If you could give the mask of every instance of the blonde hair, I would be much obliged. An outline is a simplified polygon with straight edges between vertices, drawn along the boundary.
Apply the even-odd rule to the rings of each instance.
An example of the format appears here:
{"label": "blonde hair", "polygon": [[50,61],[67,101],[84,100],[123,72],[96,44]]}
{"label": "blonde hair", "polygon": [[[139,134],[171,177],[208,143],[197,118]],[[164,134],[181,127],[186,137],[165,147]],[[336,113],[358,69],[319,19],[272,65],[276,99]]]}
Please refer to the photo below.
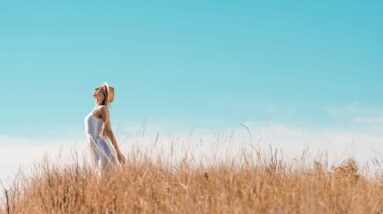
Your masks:
{"label": "blonde hair", "polygon": [[109,94],[108,93],[107,86],[104,85],[103,88],[104,89],[103,92],[104,98],[102,102],[101,103],[101,104],[106,106],[110,106],[110,102],[109,104],[108,99]]}

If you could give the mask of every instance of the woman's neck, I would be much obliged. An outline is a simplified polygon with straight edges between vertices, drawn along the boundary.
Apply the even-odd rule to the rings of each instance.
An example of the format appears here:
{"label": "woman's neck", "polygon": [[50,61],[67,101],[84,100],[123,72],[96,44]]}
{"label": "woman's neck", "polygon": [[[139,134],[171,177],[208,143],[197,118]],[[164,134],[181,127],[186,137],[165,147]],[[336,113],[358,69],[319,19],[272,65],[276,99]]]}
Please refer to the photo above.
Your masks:
{"label": "woman's neck", "polygon": [[101,100],[96,100],[96,104],[95,105],[96,107],[104,105],[104,102]]}

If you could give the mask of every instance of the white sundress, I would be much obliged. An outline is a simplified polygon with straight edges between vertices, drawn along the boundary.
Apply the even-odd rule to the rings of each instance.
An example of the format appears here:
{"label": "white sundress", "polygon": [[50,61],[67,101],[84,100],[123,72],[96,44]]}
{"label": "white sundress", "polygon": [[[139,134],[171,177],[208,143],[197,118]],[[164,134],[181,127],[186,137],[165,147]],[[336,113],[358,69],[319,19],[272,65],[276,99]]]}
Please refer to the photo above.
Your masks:
{"label": "white sundress", "polygon": [[102,129],[104,123],[103,120],[93,115],[94,111],[100,107],[97,107],[91,111],[85,118],[84,123],[85,121],[85,132],[89,146],[91,158],[91,163],[96,171],[96,173],[100,175],[101,172],[108,168],[112,168],[120,165],[117,158],[117,154],[112,144],[109,139],[110,138],[103,137],[101,133]]}

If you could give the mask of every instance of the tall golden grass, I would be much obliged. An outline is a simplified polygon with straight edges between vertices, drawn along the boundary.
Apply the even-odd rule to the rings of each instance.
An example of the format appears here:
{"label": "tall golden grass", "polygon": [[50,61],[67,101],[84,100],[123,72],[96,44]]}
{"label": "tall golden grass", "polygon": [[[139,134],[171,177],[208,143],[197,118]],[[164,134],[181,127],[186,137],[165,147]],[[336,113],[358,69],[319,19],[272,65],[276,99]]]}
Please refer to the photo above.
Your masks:
{"label": "tall golden grass", "polygon": [[273,152],[268,155],[264,155],[259,152],[256,158],[244,154],[241,158],[223,161],[212,164],[191,164],[191,158],[186,156],[183,160],[175,165],[170,165],[158,158],[157,162],[143,154],[129,157],[127,163],[119,170],[113,170],[106,172],[100,177],[95,176],[91,169],[74,161],[73,164],[62,166],[54,164],[47,159],[36,166],[33,174],[24,176],[19,176],[13,185],[3,190],[1,213],[383,213],[383,178],[379,176],[367,176],[362,174],[357,163],[353,160],[349,159],[336,166],[329,166],[326,161],[321,160],[310,163],[300,163],[303,159],[291,165],[279,158],[277,152]]}

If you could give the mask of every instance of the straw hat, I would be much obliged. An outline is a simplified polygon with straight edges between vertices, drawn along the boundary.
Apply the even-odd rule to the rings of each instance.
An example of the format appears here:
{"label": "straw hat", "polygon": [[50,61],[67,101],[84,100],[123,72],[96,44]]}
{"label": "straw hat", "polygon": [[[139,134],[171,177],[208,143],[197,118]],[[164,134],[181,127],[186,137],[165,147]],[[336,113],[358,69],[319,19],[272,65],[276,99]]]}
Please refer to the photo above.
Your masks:
{"label": "straw hat", "polygon": [[114,87],[108,86],[110,85],[106,82],[102,84],[102,86],[106,87],[107,91],[108,101],[107,99],[108,103],[112,103],[113,102],[115,93],[114,92]]}

